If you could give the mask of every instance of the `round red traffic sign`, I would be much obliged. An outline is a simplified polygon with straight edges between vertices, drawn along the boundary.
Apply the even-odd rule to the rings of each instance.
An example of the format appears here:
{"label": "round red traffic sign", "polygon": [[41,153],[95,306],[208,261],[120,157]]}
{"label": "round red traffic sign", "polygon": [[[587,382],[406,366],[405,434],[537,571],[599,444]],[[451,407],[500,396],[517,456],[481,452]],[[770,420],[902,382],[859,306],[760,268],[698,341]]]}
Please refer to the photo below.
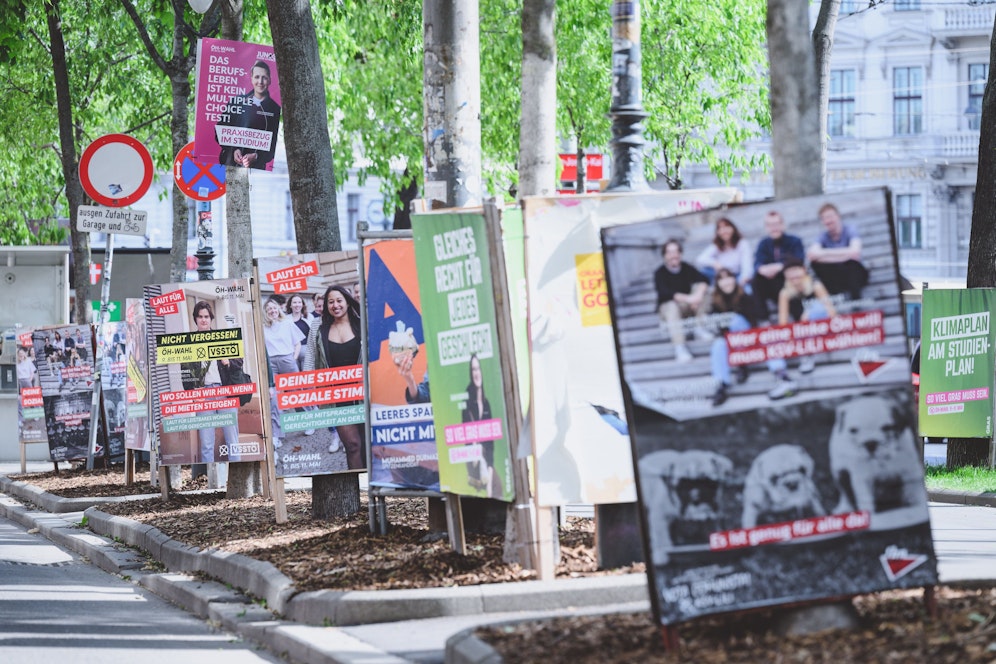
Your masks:
{"label": "round red traffic sign", "polygon": [[199,201],[212,201],[225,194],[225,166],[221,164],[205,164],[197,161],[194,157],[194,142],[190,142],[178,153],[174,161],[173,171],[174,179],[180,191],[189,197]]}
{"label": "round red traffic sign", "polygon": [[85,192],[96,202],[104,206],[121,207],[129,205],[140,199],[150,188],[153,176],[153,165],[151,155],[143,144],[133,137],[122,134],[110,134],[98,138],[84,150],[79,167],[80,182]]}

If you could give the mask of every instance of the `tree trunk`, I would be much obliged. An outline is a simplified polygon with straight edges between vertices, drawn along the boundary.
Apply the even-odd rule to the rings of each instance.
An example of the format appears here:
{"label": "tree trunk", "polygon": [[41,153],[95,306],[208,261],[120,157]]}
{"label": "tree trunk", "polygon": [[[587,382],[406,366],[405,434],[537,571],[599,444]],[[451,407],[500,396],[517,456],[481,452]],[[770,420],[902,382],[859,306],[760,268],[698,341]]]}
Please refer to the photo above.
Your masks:
{"label": "tree trunk", "polygon": [[[186,281],[186,258],[188,251],[188,231],[189,217],[187,197],[181,192],[174,180],[172,204],[173,217],[172,230],[172,244],[170,252],[170,279],[174,284]],[[174,157],[189,141],[188,123],[189,119],[188,100],[190,96],[189,69],[183,75],[170,77],[172,97],[171,129],[173,153]]]}
{"label": "tree trunk", "polygon": [[318,42],[309,0],[267,0],[267,10],[280,79],[280,89],[283,107],[284,139],[287,156],[292,208],[299,251],[316,252],[341,250],[333,161],[330,141],[324,79],[318,49]]}
{"label": "tree trunk", "polygon": [[[316,33],[309,0],[267,0],[267,9],[280,79],[284,124],[284,138],[288,162],[291,197],[298,251],[304,253],[341,250],[341,245],[332,154],[329,134],[325,89]],[[314,517],[326,519],[355,513],[360,507],[359,483],[355,473],[345,475],[317,476],[312,478],[312,504]]]}
{"label": "tree trunk", "polygon": [[[395,210],[392,227],[394,230],[405,229],[411,229],[411,204],[418,196],[419,191],[417,179],[412,176],[410,182],[399,191],[399,205]],[[407,178],[410,174],[406,166],[404,174]]]}
{"label": "tree trunk", "polygon": [[433,208],[447,208],[477,206],[482,205],[480,94],[479,13],[477,0],[423,0],[424,61],[423,82],[425,161],[425,194]]}
{"label": "tree trunk", "polygon": [[968,288],[985,287],[996,287],[996,82],[996,31],[994,31],[991,43],[989,74],[984,93],[981,112],[980,139],[978,154],[977,183],[975,188],[968,261],[967,284]]}
{"label": "tree trunk", "polygon": [[775,197],[788,198],[819,194],[823,192],[822,169],[820,165],[821,143],[817,75],[809,28],[808,3],[797,0],[768,0],[767,25],[767,40],[770,80],[773,173]]}
{"label": "tree trunk", "polygon": [[947,445],[947,466],[951,468],[964,467],[990,467],[990,439],[968,438],[949,438]]}
{"label": "tree trunk", "polygon": [[245,463],[229,463],[226,493],[226,498],[247,498],[262,493],[262,474],[260,462],[249,462]]}
{"label": "tree trunk", "polygon": [[[968,288],[996,287],[996,83],[996,30],[991,38],[989,72],[982,103],[976,189],[975,188],[969,248],[967,282]],[[988,461],[988,439],[973,439],[953,438],[948,441],[947,462],[950,467],[962,465],[976,466]],[[987,453],[981,452],[984,446]]]}
{"label": "tree trunk", "polygon": [[349,516],[354,514],[360,510],[360,502],[359,481],[357,473],[340,473],[328,475],[320,475],[312,477],[312,518],[316,519],[327,520]]}
{"label": "tree trunk", "polygon": [[826,166],[828,131],[829,89],[829,82],[831,67],[831,58],[835,29],[840,7],[840,0],[822,0],[816,23],[813,30],[812,41],[816,67],[819,105],[818,109],[820,125],[819,129],[820,143],[820,180],[825,186],[826,178]]}
{"label": "tree trunk", "polygon": [[556,68],[557,64],[554,31],[555,0],[524,0],[521,21],[523,46],[521,96],[520,144],[518,165],[519,171],[518,196],[553,195],[556,188]]}
{"label": "tree trunk", "polygon": [[60,158],[70,216],[70,226],[71,244],[74,262],[73,274],[76,296],[74,312],[76,322],[81,323],[88,321],[90,307],[90,279],[89,272],[91,260],[89,233],[76,231],[78,207],[85,203],[85,196],[78,175],[78,162],[75,144],[72,97],[58,0],[49,0],[45,5],[47,23],[50,40],[50,51],[53,64],[60,142]]}

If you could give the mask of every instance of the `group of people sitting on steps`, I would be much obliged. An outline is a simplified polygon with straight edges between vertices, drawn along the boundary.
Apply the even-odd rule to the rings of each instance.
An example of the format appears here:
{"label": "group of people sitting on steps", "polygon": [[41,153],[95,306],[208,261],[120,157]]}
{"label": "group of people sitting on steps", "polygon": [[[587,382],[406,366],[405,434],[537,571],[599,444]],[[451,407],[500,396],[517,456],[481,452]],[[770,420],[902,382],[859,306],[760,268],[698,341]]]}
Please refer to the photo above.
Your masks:
{"label": "group of people sitting on steps", "polygon": [[[806,248],[798,236],[787,233],[785,220],[778,211],[769,211],[764,218],[765,234],[754,251],[730,218],[717,219],[714,238],[692,264],[684,261],[682,242],[677,239],[667,239],[662,248],[664,263],[653,275],[662,330],[673,342],[676,362],[690,362],[692,355],[686,343],[686,329],[692,329],[697,337],[712,341],[710,352],[711,371],[717,385],[712,404],[719,406],[725,402],[733,382],[733,371],[729,363],[729,349],[722,334],[750,329],[770,323],[773,316],[779,325],[794,321],[818,320],[836,315],[835,299],[857,300],[868,282],[869,270],[861,263],[862,241],[854,225],[843,223],[839,210],[831,203],[824,203],[817,212],[824,231]],[[790,376],[784,359],[768,360],[768,368],[778,381],[768,395],[772,399],[780,399],[794,394],[798,387]],[[799,370],[802,374],[814,369],[812,356],[801,358]],[[747,378],[746,367],[738,367],[736,380],[743,383]],[[705,321],[708,314],[710,321],[722,321],[711,328]]]}

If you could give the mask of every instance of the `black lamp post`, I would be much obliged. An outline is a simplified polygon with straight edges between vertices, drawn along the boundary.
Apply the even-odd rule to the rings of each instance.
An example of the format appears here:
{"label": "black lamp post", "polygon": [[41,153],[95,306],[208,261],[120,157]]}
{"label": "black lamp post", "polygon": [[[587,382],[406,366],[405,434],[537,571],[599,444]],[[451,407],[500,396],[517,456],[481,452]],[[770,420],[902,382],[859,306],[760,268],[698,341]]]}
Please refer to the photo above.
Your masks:
{"label": "black lamp post", "polygon": [[631,191],[646,190],[647,184],[643,170],[643,119],[647,117],[642,105],[642,80],[640,0],[613,0],[612,7],[613,26],[612,31],[613,48],[612,63],[612,103],[609,114],[612,120],[612,178],[607,189],[611,191]]}

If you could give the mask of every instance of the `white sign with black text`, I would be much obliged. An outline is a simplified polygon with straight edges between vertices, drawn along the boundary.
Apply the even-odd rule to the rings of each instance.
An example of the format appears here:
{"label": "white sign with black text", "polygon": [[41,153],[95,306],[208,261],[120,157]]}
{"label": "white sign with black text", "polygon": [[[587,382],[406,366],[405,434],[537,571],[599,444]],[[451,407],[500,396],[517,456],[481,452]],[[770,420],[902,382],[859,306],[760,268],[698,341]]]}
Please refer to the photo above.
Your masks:
{"label": "white sign with black text", "polygon": [[147,212],[129,209],[123,209],[99,206],[79,206],[77,216],[76,229],[82,232],[124,234],[128,235],[145,236],[148,218]]}

